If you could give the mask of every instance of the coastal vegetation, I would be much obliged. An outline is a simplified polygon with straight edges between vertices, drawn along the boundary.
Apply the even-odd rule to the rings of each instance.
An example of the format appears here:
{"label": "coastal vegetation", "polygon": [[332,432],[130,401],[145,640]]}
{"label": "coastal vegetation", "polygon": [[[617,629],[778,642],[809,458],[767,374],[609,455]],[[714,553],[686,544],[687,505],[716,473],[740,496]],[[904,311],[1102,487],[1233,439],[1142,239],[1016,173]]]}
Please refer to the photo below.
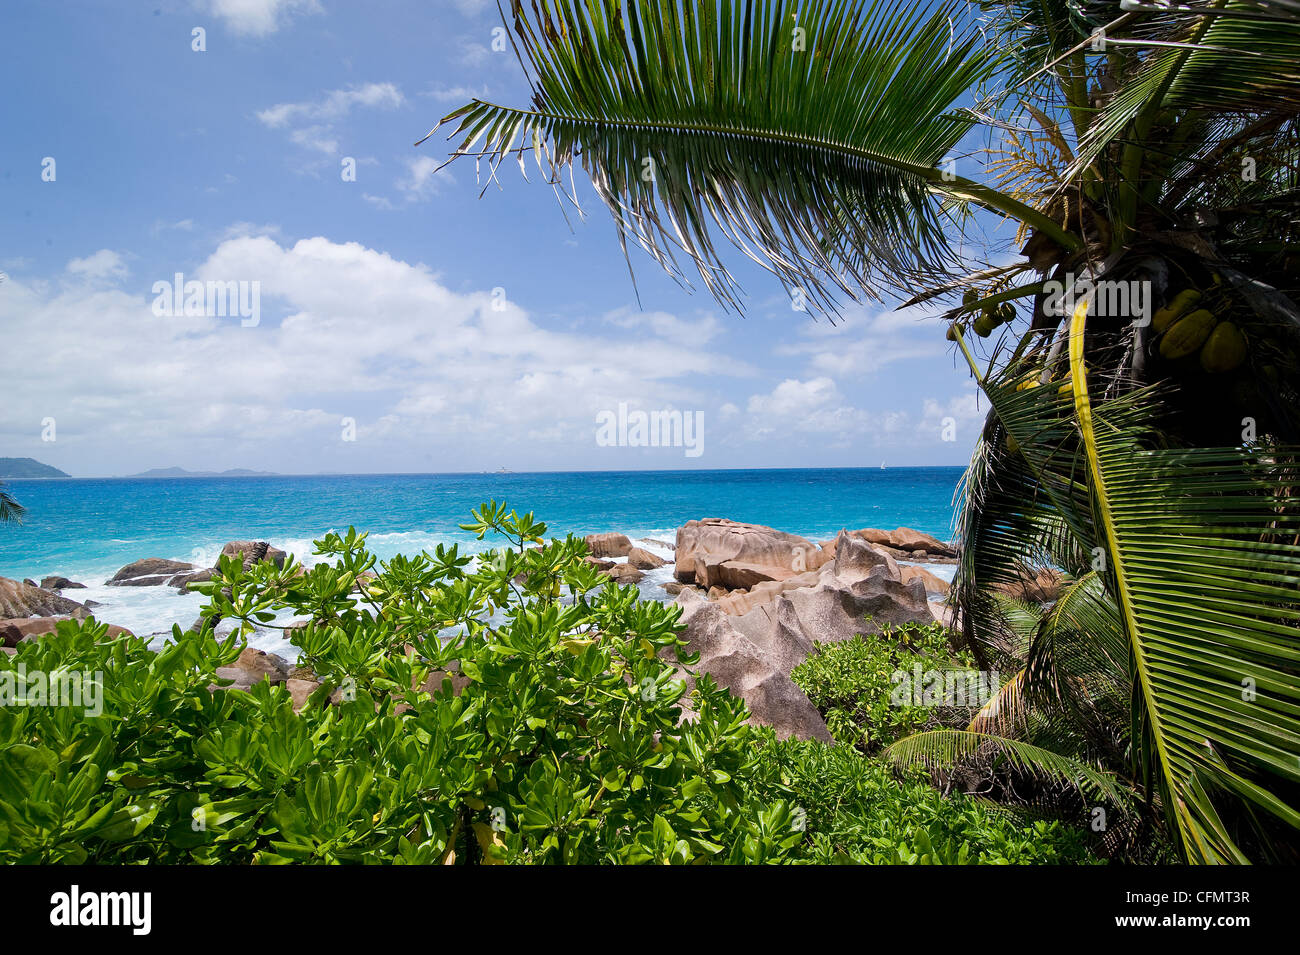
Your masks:
{"label": "coastal vegetation", "polygon": [[[506,160],[535,164],[545,182],[565,193],[579,164],[613,217],[624,250],[631,241],[684,284],[692,271],[724,306],[742,308],[741,286],[722,259],[728,244],[776,276],[797,310],[836,312],[843,300],[890,292],[932,306],[991,407],[964,483],[959,528],[961,560],[953,597],[965,649],[982,667],[1005,663],[1009,680],[965,728],[937,728],[893,742],[890,759],[948,774],[992,760],[1035,782],[1030,801],[1087,803],[1104,790],[1123,844],[1169,845],[1186,862],[1296,861],[1300,851],[1300,517],[1295,494],[1300,424],[1300,257],[1296,253],[1300,187],[1300,11],[1281,0],[1218,0],[1177,4],[994,0],[978,4],[768,0],[698,5],[667,0],[509,4],[506,24],[533,94],[522,107],[473,100],[445,117],[458,157],[474,156],[494,182]],[[1048,566],[1064,572],[1065,591],[1048,607],[1005,600],[1005,588]],[[995,239],[1004,221],[1017,228],[1017,250]]]}
{"label": "coastal vegetation", "polygon": [[944,673],[960,673],[974,667],[973,656],[965,651],[953,653],[949,634],[937,623],[926,626],[912,624],[887,628],[869,638],[819,645],[815,654],[792,671],[791,676],[822,715],[835,739],[872,755],[911,732],[931,727],[965,725],[979,706],[969,707],[969,700],[924,699],[910,692],[899,698],[900,675]]}
{"label": "coastal vegetation", "polygon": [[[678,634],[679,607],[640,599],[636,587],[619,587],[587,561],[584,541],[546,539],[546,525],[490,502],[464,527],[503,544],[472,558],[455,547],[379,562],[354,530],[317,541],[315,567],[222,557],[213,580],[193,585],[208,595],[201,624],[154,651],[134,635],[109,639],[106,624],[74,620],[0,658],[0,806],[0,860],[23,863],[742,863],[855,862],[927,864],[1097,861],[1086,827],[1014,813],[960,793],[944,796],[919,769],[900,771],[851,747],[787,739],[748,723],[745,704],[700,673],[688,694],[681,667],[693,662]],[[286,608],[304,622],[288,631],[301,654],[297,671],[320,684],[307,698],[296,699],[285,685],[261,681],[237,693],[219,671],[239,657],[247,635]],[[220,619],[235,623],[228,637],[214,636]]]}

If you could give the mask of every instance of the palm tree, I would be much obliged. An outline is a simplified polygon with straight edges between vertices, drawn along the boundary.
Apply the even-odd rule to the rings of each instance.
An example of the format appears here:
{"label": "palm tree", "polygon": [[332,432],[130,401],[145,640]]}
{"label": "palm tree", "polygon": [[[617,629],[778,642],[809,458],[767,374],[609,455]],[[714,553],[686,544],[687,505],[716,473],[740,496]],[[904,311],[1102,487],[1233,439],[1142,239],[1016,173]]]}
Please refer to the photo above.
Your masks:
{"label": "palm tree", "polygon": [[[948,333],[992,406],[964,484],[959,529],[964,554],[954,590],[964,638],[975,651],[1020,659],[1021,671],[966,733],[924,734],[895,745],[895,757],[953,760],[990,745],[1022,769],[1123,800],[1114,780],[1131,782],[1161,818],[1185,859],[1201,863],[1294,857],[1300,837],[1300,513],[1294,500],[1300,427],[1299,189],[1300,5],[1296,0],[1189,0],[1178,5],[1052,0],[914,5],[860,0],[757,0],[696,4],[674,0],[515,0],[503,16],[533,92],[522,108],[474,100],[446,116],[458,157],[474,156],[494,182],[504,161],[532,162],[550,185],[576,203],[573,167],[580,164],[613,217],[626,254],[629,238],[684,284],[692,271],[724,306],[742,308],[739,286],[722,259],[719,236],[814,307],[834,313],[843,298],[925,287],[912,301],[947,302]],[[999,592],[1045,563],[1065,572],[1064,593],[1046,613],[1008,603]],[[979,259],[957,240],[998,219],[1017,223],[1023,243],[1016,261],[985,242]],[[961,148],[984,135],[988,163]]]}

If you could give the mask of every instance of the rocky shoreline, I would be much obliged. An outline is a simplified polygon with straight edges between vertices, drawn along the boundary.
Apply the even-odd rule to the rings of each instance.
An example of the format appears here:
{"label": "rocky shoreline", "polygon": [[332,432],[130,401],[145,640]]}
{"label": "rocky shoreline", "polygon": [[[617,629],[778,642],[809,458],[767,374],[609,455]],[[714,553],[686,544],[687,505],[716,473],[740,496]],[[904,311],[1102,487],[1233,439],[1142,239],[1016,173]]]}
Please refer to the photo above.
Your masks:
{"label": "rocky shoreline", "polygon": [[[949,583],[921,565],[957,563],[958,553],[951,545],[911,528],[843,530],[832,539],[815,541],[769,527],[717,518],[688,521],[671,542],[610,532],[587,535],[588,562],[621,585],[638,585],[682,606],[683,639],[700,660],[693,672],[680,671],[689,683],[702,672],[747,701],[753,722],[774,726],[782,737],[831,739],[822,718],[790,678],[790,671],[812,653],[815,643],[836,642],[879,633],[883,628],[907,624],[953,623],[945,599]],[[61,576],[46,576],[40,583],[0,578],[0,642],[10,654],[19,642],[53,632],[59,621],[92,616],[95,601],[78,602],[64,594],[86,586]],[[282,657],[249,646],[221,676],[234,681],[233,689],[245,689],[263,680],[286,685],[299,708],[318,686],[311,675]],[[191,584],[211,579],[215,568],[160,558],[144,558],[124,566],[103,584],[113,587],[171,587],[186,593]],[[246,567],[266,559],[281,567],[289,555],[265,541],[247,540],[226,543],[220,554],[242,558]],[[1024,596],[1050,600],[1053,580],[1033,579]],[[110,626],[110,637],[132,633],[122,627]]]}

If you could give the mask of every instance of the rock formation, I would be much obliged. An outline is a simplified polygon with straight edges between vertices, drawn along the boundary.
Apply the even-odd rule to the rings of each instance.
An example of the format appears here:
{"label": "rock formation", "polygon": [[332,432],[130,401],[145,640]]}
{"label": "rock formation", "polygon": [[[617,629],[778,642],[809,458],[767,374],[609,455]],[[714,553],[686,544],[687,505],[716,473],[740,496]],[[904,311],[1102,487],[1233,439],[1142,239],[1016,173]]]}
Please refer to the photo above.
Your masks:
{"label": "rock formation", "polygon": [[22,618],[36,616],[43,617],[62,615],[83,618],[89,615],[89,610],[83,605],[53,592],[25,582],[0,577],[0,618]]}
{"label": "rock formation", "polygon": [[599,533],[586,536],[585,540],[590,555],[597,558],[618,557],[626,557],[632,548],[631,542],[627,536],[620,533]]}

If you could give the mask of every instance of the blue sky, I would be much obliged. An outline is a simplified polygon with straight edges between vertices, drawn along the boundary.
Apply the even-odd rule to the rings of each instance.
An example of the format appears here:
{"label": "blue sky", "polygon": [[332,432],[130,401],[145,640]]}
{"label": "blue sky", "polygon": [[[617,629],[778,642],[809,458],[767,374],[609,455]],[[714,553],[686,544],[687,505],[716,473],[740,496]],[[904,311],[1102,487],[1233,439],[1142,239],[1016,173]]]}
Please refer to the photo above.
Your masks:
{"label": "blue sky", "polygon": [[[925,310],[891,311],[891,304],[847,308],[837,327],[795,311],[774,278],[738,267],[750,299],[745,317],[723,312],[703,291],[689,295],[634,251],[640,306],[607,214],[581,180],[578,191],[588,215],[570,230],[549,188],[523,182],[512,165],[481,200],[472,161],[433,173],[450,147],[440,138],[412,147],[444,114],[473,95],[522,104],[526,88],[513,54],[491,52],[496,3],[315,0],[195,0],[39,3],[7,3],[0,35],[0,74],[8,91],[0,150],[0,311],[6,381],[0,411],[0,455],[35,457],[78,476],[115,475],[172,465],[195,469],[251,468],[285,473],[664,468],[965,464],[983,416],[967,373],[955,365],[940,323]],[[610,447],[597,443],[597,417],[620,406],[703,415],[702,454],[687,456],[681,447]],[[261,315],[255,326],[230,317],[154,314],[154,283],[185,279],[258,282]],[[192,50],[194,28],[205,30],[205,52]],[[340,176],[346,159],[355,160],[356,182]],[[956,440],[942,439],[950,417]]]}

